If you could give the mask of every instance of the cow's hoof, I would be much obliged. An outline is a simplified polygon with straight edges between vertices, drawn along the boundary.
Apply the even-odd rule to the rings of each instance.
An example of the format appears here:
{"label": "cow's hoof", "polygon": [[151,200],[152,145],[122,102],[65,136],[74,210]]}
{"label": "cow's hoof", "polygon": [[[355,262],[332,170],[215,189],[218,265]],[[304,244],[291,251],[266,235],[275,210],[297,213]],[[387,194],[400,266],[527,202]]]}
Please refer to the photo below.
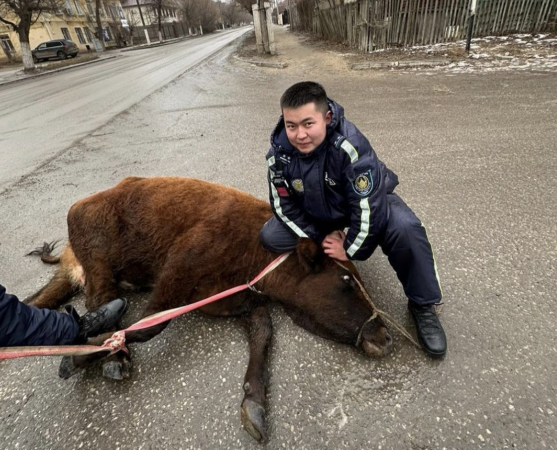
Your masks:
{"label": "cow's hoof", "polygon": [[241,409],[241,417],[242,425],[251,436],[258,441],[265,440],[265,410],[262,406],[251,400],[245,399],[242,404]]}
{"label": "cow's hoof", "polygon": [[64,356],[61,361],[58,374],[60,378],[65,379],[69,378],[80,371],[81,369],[74,366],[73,357],[69,356]]}
{"label": "cow's hoof", "polygon": [[123,372],[122,362],[118,361],[106,361],[103,365],[103,377],[114,380],[123,380],[124,378]]}
{"label": "cow's hoof", "polygon": [[132,363],[131,359],[128,355],[124,355],[121,360],[121,372],[124,379],[128,379],[131,377]]}

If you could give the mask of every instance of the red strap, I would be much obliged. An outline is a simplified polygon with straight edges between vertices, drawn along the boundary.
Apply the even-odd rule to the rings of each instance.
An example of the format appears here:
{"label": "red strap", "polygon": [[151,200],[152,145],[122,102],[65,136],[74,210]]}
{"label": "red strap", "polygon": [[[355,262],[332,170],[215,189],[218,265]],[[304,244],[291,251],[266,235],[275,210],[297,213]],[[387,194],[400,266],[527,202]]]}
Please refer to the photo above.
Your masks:
{"label": "red strap", "polygon": [[176,308],[151,315],[142,319],[138,322],[125,329],[116,332],[100,346],[92,346],[88,345],[78,346],[52,346],[18,347],[0,348],[0,360],[36,356],[60,356],[83,355],[108,351],[112,354],[120,350],[127,351],[125,344],[125,332],[130,331],[145,329],[162,323],[216,301],[242,291],[255,284],[266,275],[272,271],[287,259],[290,253],[285,253],[277,258],[270,264],[257,276],[250,282],[243,285],[232,288],[203,300],[182,307]]}

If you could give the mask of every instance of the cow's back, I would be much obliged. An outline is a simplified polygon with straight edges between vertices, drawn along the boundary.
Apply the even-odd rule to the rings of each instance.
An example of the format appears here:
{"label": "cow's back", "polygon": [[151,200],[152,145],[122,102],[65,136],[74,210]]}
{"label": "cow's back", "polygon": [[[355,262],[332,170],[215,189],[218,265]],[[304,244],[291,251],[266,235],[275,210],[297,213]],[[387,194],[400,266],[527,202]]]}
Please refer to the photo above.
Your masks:
{"label": "cow's back", "polygon": [[195,179],[172,177],[152,178],[126,178],[113,188],[98,193],[76,203],[71,209],[68,216],[68,226],[70,242],[78,259],[82,260],[95,249],[107,252],[106,257],[117,270],[125,270],[133,267],[133,271],[154,277],[178,243],[184,248],[203,248],[211,246],[211,253],[218,257],[222,250],[228,255],[244,253],[248,248],[258,244],[258,231],[271,215],[268,204],[236,189]]}

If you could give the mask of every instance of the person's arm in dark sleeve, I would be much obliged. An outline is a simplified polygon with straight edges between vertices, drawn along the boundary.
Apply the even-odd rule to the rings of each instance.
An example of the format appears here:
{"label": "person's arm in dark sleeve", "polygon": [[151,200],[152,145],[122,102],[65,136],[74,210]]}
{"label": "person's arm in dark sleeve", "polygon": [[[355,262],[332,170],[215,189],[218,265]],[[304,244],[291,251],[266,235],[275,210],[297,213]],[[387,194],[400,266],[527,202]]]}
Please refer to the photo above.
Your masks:
{"label": "person's arm in dark sleeve", "polygon": [[352,260],[364,260],[370,257],[376,247],[377,237],[385,228],[388,216],[387,196],[380,163],[369,143],[366,139],[358,151],[346,141],[342,144],[348,157],[344,180],[346,197],[350,205],[350,227],[347,233],[344,245],[347,257]]}
{"label": "person's arm in dark sleeve", "polygon": [[272,148],[267,155],[269,194],[269,198],[272,210],[276,217],[294,232],[299,237],[310,238],[320,244],[325,236],[311,221],[301,208],[289,189],[285,189],[277,188],[273,182],[273,178],[277,169],[275,165],[275,156]]}

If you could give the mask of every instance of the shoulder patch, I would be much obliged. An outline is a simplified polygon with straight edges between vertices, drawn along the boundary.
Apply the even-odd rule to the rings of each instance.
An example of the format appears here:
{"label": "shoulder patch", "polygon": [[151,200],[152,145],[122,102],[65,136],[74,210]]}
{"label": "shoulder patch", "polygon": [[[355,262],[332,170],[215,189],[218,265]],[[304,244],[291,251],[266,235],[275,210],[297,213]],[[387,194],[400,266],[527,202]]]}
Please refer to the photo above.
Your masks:
{"label": "shoulder patch", "polygon": [[373,188],[373,181],[371,173],[371,170],[367,170],[369,171],[360,174],[356,177],[353,183],[353,188],[355,192],[359,195],[363,197],[369,195]]}

